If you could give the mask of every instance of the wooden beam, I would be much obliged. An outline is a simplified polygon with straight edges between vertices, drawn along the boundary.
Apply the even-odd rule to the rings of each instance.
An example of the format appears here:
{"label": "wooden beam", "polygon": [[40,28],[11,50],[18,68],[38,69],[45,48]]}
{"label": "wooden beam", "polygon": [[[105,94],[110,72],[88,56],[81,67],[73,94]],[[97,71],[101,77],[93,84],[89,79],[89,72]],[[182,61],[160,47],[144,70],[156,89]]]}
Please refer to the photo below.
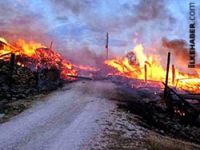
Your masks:
{"label": "wooden beam", "polygon": [[74,75],[73,75],[66,75],[69,77],[78,79],[91,80],[93,79],[89,77],[80,76]]}

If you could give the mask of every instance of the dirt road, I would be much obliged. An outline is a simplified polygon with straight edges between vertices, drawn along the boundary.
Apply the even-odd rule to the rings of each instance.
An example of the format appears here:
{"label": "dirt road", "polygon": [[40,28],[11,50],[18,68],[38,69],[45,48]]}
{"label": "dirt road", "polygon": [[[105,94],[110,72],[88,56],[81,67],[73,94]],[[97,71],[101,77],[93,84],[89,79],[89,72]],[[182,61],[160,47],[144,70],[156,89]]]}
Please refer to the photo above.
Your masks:
{"label": "dirt road", "polygon": [[[103,117],[105,117],[106,113],[115,108],[115,106],[113,102],[106,99],[108,93],[109,95],[111,91],[114,91],[115,87],[112,83],[100,82],[90,82],[78,82],[71,84],[67,85],[62,89],[58,91],[54,92],[47,96],[43,99],[35,104],[29,109],[12,119],[10,121],[0,125],[0,149],[3,150],[67,150],[80,149],[80,145],[87,145],[87,144],[95,139],[96,135],[100,132],[100,128],[97,122],[99,120]],[[84,149],[90,149],[88,146],[84,146]]]}

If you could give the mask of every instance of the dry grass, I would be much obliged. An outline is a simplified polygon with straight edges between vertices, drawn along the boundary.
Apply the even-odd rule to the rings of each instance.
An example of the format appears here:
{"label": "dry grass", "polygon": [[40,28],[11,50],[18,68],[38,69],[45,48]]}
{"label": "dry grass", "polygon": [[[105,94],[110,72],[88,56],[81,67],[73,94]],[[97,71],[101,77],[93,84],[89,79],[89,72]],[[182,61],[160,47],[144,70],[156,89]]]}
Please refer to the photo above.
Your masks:
{"label": "dry grass", "polygon": [[186,142],[185,142],[178,140],[166,137],[158,136],[153,135],[155,136],[150,136],[147,138],[146,139],[146,143],[150,150],[200,150],[200,146],[192,143]]}

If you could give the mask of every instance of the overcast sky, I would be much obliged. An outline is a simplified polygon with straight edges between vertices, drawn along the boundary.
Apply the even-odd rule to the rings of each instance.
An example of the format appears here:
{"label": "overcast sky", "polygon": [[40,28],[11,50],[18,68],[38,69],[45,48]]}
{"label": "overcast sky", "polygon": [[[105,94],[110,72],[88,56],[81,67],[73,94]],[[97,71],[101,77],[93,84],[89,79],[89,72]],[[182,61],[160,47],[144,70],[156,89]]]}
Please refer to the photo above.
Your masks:
{"label": "overcast sky", "polygon": [[[77,51],[86,47],[97,53],[101,53],[104,49],[106,32],[109,32],[110,36],[110,47],[114,53],[124,54],[127,51],[132,49],[135,45],[134,41],[137,37],[137,42],[146,45],[154,45],[159,44],[162,38],[167,38],[171,40],[176,39],[182,39],[188,41],[189,32],[188,31],[188,24],[189,0],[5,0],[0,0],[0,36],[9,37],[10,41],[19,37],[40,41],[48,45],[52,39],[56,46],[63,54],[67,49]],[[196,5],[197,17],[200,18],[200,11],[199,7],[200,1],[196,0]],[[199,32],[200,34],[200,25],[198,21],[196,34],[198,34],[197,41],[200,41]],[[199,44],[196,49],[200,49]]]}

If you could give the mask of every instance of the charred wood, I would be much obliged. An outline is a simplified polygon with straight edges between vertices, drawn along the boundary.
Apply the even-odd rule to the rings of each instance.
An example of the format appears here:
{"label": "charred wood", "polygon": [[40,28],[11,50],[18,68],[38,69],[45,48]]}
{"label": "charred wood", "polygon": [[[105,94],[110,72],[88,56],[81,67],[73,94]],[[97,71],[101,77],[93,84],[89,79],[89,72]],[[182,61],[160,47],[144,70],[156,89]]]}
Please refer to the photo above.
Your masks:
{"label": "charred wood", "polygon": [[93,79],[89,77],[80,76],[70,75],[69,75],[67,76],[69,77],[78,79],[91,80]]}
{"label": "charred wood", "polygon": [[170,61],[170,52],[168,52],[167,63],[166,73],[165,84],[164,94],[164,98],[166,98],[167,94],[167,90],[169,89],[167,89],[168,83],[168,77],[169,73]]}
{"label": "charred wood", "polygon": [[200,112],[193,106],[180,95],[171,88],[165,84],[163,83],[167,89],[167,91],[165,99],[166,104],[168,107],[169,112],[173,115],[175,115],[180,118],[181,121],[185,123],[193,124],[197,119],[199,115]]}

